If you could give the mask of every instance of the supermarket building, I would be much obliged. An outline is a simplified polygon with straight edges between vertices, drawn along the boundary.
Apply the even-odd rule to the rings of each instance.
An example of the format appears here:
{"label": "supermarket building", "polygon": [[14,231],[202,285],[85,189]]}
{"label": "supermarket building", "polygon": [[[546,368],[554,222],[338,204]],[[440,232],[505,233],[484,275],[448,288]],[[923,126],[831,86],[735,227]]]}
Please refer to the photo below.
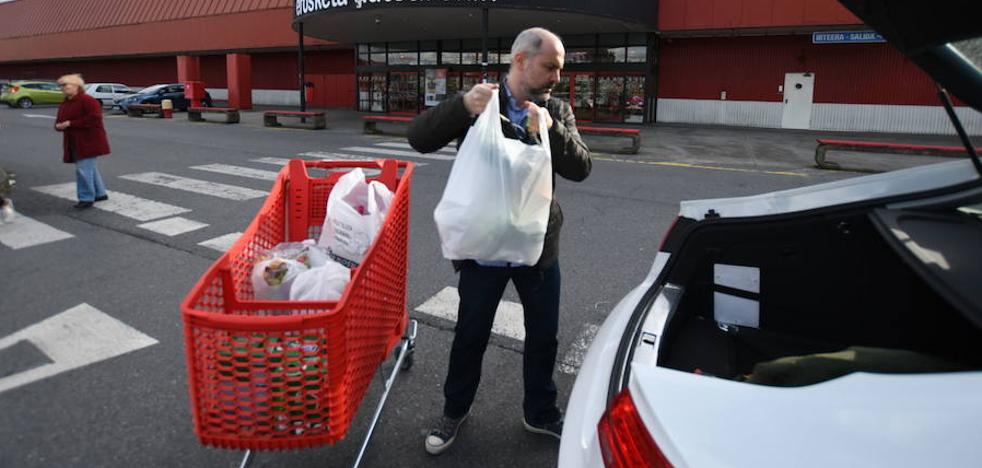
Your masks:
{"label": "supermarket building", "polygon": [[[579,121],[636,125],[665,122],[777,128],[943,134],[952,133],[931,80],[834,0],[320,0],[162,0],[154,2],[91,0],[73,5],[55,0],[16,0],[0,3],[0,80],[53,79],[66,72],[82,72],[90,82],[120,82],[135,86],[200,79],[215,98],[246,108],[252,105],[299,106],[301,85],[309,84],[309,106],[412,115],[481,80],[482,14],[488,13],[488,79],[501,80],[510,64],[510,44],[518,30],[541,25],[562,35],[566,48],[566,68],[553,94],[571,102]],[[982,135],[982,114],[961,105],[957,110],[970,133]],[[298,30],[304,28],[303,80],[299,75]]]}

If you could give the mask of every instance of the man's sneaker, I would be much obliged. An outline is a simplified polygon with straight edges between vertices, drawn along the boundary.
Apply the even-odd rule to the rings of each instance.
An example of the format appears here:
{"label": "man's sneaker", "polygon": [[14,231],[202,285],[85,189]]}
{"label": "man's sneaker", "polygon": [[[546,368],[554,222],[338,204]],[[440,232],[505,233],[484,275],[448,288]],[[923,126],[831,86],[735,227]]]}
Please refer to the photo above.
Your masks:
{"label": "man's sneaker", "polygon": [[432,455],[439,455],[450,447],[454,441],[461,425],[468,418],[466,413],[462,418],[451,418],[444,415],[440,419],[436,427],[431,430],[425,440],[425,448],[428,453]]}
{"label": "man's sneaker", "polygon": [[545,423],[537,423],[533,424],[528,422],[528,420],[523,418],[523,423],[526,430],[533,433],[546,435],[554,437],[558,440],[561,436],[563,428],[563,420],[561,419],[553,422]]}

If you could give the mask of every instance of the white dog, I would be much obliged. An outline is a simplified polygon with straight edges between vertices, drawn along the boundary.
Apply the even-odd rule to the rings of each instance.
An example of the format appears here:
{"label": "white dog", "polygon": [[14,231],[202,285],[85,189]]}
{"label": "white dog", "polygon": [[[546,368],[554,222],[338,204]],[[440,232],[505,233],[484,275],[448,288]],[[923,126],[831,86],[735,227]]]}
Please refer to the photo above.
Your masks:
{"label": "white dog", "polygon": [[0,222],[4,222],[3,223],[12,221],[15,216],[15,213],[12,200],[6,198],[0,197]]}

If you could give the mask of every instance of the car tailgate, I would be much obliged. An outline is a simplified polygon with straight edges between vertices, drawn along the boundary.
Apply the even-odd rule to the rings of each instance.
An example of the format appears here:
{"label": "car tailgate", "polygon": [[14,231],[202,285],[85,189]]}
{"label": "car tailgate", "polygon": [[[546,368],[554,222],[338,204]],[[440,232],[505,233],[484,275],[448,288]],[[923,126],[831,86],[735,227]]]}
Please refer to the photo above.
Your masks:
{"label": "car tailgate", "polygon": [[716,467],[941,466],[976,466],[982,457],[982,447],[978,437],[982,432],[982,372],[907,375],[858,373],[812,386],[789,388],[767,387],[688,373],[659,367],[635,364],[632,369],[631,392],[644,422],[655,441],[676,467]]}

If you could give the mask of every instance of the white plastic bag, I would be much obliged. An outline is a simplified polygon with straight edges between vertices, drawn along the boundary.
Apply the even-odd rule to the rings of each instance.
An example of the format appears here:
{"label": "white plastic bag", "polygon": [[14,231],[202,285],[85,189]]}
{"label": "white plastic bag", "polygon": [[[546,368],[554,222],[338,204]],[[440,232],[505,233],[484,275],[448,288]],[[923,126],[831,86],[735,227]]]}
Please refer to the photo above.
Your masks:
{"label": "white plastic bag", "polygon": [[306,265],[296,260],[276,257],[259,261],[253,269],[251,278],[255,300],[288,300],[293,281],[303,272],[309,270]]}
{"label": "white plastic bag", "polygon": [[[485,110],[469,130],[454,163],[443,196],[433,213],[442,243],[443,256],[452,260],[466,260],[505,261],[527,265],[536,264],[542,252],[552,197],[552,169],[549,137],[544,125],[539,126],[540,145],[528,145],[518,140],[508,139],[503,134],[499,117],[498,91],[495,91]],[[539,122],[545,122],[545,109],[540,109]]]}
{"label": "white plastic bag", "polygon": [[353,267],[361,263],[381,227],[394,194],[383,184],[375,180],[367,184],[363,170],[356,168],[340,178],[332,190],[328,198],[326,215],[318,244],[328,249],[334,259],[346,266]]}
{"label": "white plastic bag", "polygon": [[294,279],[289,292],[289,299],[295,301],[332,301],[340,299],[350,279],[350,269],[334,261],[329,261],[322,266],[315,267],[301,273]]}

